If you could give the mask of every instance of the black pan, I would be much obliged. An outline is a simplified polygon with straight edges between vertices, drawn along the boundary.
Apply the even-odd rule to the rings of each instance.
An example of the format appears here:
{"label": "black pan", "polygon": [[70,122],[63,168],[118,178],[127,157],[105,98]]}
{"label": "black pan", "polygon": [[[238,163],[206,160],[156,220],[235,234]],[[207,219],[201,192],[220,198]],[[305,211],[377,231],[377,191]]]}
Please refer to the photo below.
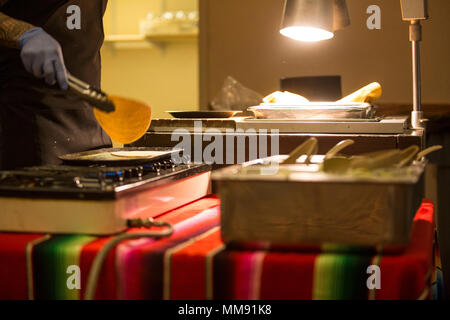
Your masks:
{"label": "black pan", "polygon": [[[173,154],[179,153],[183,150],[170,148],[150,148],[133,147],[129,148],[112,148],[102,149],[66,155],[58,157],[67,165],[90,166],[95,165],[118,166],[133,166],[147,164],[170,159]],[[158,154],[150,158],[123,158],[112,155],[113,152],[122,152],[125,151],[136,151],[157,152]]]}

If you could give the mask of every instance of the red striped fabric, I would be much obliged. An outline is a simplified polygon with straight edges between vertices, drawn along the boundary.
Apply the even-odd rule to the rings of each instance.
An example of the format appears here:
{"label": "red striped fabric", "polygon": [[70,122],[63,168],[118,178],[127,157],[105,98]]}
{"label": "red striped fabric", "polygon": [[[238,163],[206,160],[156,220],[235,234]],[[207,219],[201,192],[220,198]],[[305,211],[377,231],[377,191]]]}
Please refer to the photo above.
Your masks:
{"label": "red striped fabric", "polygon": [[381,300],[402,299],[419,299],[426,291],[431,284],[431,280],[433,263],[433,249],[432,244],[434,240],[435,232],[435,220],[433,203],[426,199],[417,213],[413,223],[411,240],[407,249],[402,255],[386,255],[382,257],[380,265],[381,273],[381,290],[377,290],[376,298]]}
{"label": "red striped fabric", "polygon": [[[212,197],[206,198],[161,216],[159,220],[168,222],[174,225],[175,231],[172,237],[158,240],[150,239],[131,240],[120,244],[110,253],[101,273],[96,294],[97,299],[290,299],[310,299],[314,297],[315,266],[319,257],[324,255],[319,252],[307,252],[271,251],[260,248],[256,250],[241,250],[225,249],[220,237],[219,218],[219,199]],[[433,263],[434,212],[432,204],[426,201],[417,214],[414,222],[411,241],[407,250],[401,254],[383,255],[380,260],[382,288],[376,291],[375,299],[415,299],[426,296]],[[35,241],[42,239],[42,235],[0,234],[0,299],[27,299],[27,270],[26,249]],[[82,297],[92,262],[98,252],[111,237],[97,239],[87,244],[81,249],[80,258],[82,281]],[[136,232],[144,230],[130,230],[127,232]]]}
{"label": "red striped fabric", "polygon": [[[116,264],[115,266],[116,250],[111,250],[103,266],[99,279],[99,284],[95,298],[102,300],[111,300],[118,299],[117,291]],[[82,250],[80,258],[81,280],[82,285],[81,288],[81,297],[84,297],[88,275],[92,264],[97,254],[103,247],[107,241],[112,238],[106,237],[96,240],[84,246]]]}
{"label": "red striped fabric", "polygon": [[0,234],[0,300],[12,299],[15,300],[21,300],[28,299],[27,274],[26,253],[27,244],[43,237],[43,235],[35,234]]}
{"label": "red striped fabric", "polygon": [[129,241],[120,245],[118,249],[124,259],[120,263],[121,282],[120,287],[121,288],[120,297],[124,299],[163,299],[164,280],[164,253],[171,248],[176,246],[213,228],[218,226],[219,222],[219,201],[215,198],[206,198],[182,208],[169,213],[159,219],[174,225],[174,233],[170,238],[166,238],[156,241],[152,239],[146,239]]}
{"label": "red striped fabric", "polygon": [[261,299],[292,299],[311,300],[313,296],[313,286],[315,262],[319,254],[313,254],[279,253],[271,253],[266,256],[264,263],[264,269],[261,288]]}
{"label": "red striped fabric", "polygon": [[202,300],[207,299],[207,267],[206,258],[209,254],[213,254],[215,250],[221,246],[220,230],[216,228],[204,235],[198,240],[181,248],[172,255],[170,261],[170,265],[167,270],[170,274],[168,286],[169,293],[166,294],[166,298],[177,300],[183,299],[190,300]]}

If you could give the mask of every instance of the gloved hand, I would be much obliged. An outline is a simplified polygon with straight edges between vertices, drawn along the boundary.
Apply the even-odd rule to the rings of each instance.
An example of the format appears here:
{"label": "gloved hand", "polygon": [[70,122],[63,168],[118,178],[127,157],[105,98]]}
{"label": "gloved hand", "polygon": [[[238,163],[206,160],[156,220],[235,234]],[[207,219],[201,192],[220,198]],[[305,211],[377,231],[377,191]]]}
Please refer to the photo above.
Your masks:
{"label": "gloved hand", "polygon": [[44,78],[48,85],[54,85],[58,83],[59,87],[64,90],[68,89],[67,71],[66,70],[63,57],[62,50],[58,42],[41,28],[37,27],[29,30],[23,33],[18,40],[19,47],[21,51],[21,58],[26,70],[38,78]]}

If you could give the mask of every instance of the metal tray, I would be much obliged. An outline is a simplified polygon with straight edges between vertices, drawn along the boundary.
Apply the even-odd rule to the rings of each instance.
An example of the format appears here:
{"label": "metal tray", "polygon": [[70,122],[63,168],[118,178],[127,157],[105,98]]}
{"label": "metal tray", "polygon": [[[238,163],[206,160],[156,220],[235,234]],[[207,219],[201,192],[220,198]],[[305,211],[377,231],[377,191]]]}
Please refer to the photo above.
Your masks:
{"label": "metal tray", "polygon": [[376,109],[373,105],[366,103],[312,103],[314,102],[302,105],[291,105],[263,104],[248,108],[248,110],[254,113],[256,118],[265,119],[286,119],[309,120],[321,120],[344,119],[374,119]]}
{"label": "metal tray", "polygon": [[212,111],[214,110],[208,111],[209,110],[205,111],[165,111],[168,113],[174,117],[174,118],[181,119],[224,119],[231,118],[240,113],[242,112],[240,111],[232,111],[228,110],[220,111]]}
{"label": "metal tray", "polygon": [[413,218],[423,199],[423,176],[425,163],[419,162],[405,169],[392,169],[390,178],[385,177],[385,172],[373,177],[361,177],[334,175],[319,172],[320,164],[316,163],[311,165],[298,164],[285,166],[280,164],[278,171],[270,173],[269,168],[261,163],[275,163],[285,158],[281,156],[277,158],[272,158],[230,167],[213,173],[212,177],[221,199],[221,219],[222,237],[225,243],[235,245],[245,245],[259,243],[278,245],[315,245],[332,244],[371,247],[384,246],[402,248],[407,247]]}
{"label": "metal tray", "polygon": [[[132,166],[151,163],[169,159],[171,158],[173,154],[180,153],[182,149],[162,148],[157,147],[153,148],[137,147],[131,147],[129,148],[109,148],[77,153],[62,156],[58,157],[66,164],[71,165],[91,166],[92,165],[121,166]],[[147,151],[159,153],[152,158],[123,158],[111,155],[112,152],[121,152],[124,151]]]}

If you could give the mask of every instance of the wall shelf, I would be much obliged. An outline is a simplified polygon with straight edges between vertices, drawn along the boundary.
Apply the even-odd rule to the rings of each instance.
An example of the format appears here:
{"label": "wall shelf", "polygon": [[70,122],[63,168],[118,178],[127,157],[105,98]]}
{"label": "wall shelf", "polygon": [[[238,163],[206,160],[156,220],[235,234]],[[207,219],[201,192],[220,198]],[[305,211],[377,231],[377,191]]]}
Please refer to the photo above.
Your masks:
{"label": "wall shelf", "polygon": [[139,42],[147,40],[145,35],[141,35],[137,34],[135,35],[107,35],[105,38],[105,43],[109,43],[126,42]]}
{"label": "wall shelf", "polygon": [[156,42],[180,42],[184,41],[197,40],[198,38],[198,31],[193,31],[195,32],[191,32],[169,33],[157,33],[145,36],[147,41]]}
{"label": "wall shelf", "polygon": [[166,43],[175,42],[190,41],[198,39],[198,31],[194,31],[190,32],[165,33],[156,33],[145,35],[141,34],[131,35],[107,35],[105,38],[105,43],[122,43],[143,42]]}

